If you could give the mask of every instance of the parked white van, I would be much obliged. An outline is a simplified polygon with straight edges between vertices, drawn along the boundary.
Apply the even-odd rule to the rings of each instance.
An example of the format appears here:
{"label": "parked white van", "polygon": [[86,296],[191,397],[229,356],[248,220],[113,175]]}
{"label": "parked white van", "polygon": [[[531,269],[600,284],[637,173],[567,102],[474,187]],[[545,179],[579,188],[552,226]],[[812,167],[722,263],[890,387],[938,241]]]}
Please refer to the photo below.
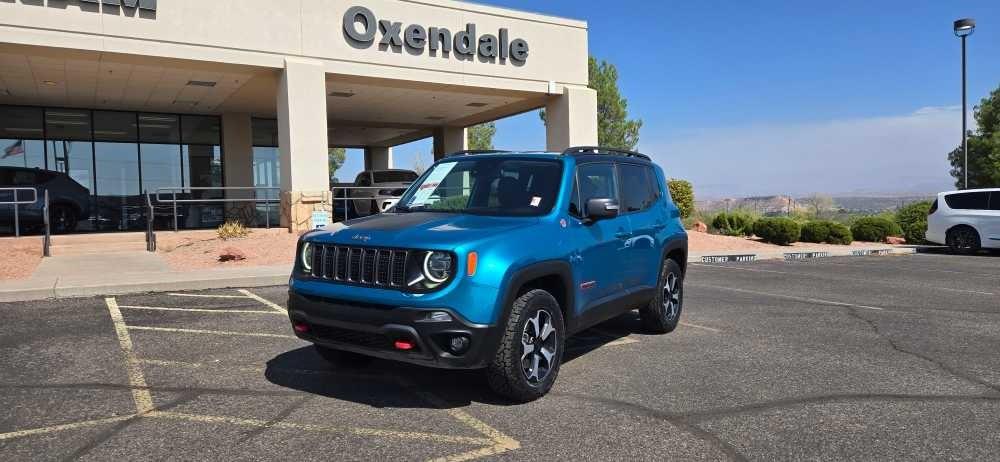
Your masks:
{"label": "parked white van", "polygon": [[945,244],[955,253],[969,253],[984,248],[1000,249],[1000,188],[944,192],[939,193],[929,212],[926,239],[932,243]]}

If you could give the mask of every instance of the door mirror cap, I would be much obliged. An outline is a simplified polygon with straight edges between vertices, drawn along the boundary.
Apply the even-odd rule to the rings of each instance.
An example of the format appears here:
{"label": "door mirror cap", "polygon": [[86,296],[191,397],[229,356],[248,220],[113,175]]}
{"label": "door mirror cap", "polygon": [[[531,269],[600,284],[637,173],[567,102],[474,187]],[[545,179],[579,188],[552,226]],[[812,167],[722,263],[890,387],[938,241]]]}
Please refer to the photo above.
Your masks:
{"label": "door mirror cap", "polygon": [[620,207],[617,200],[609,198],[595,198],[587,201],[586,207],[587,217],[590,221],[596,221],[604,219],[614,218],[618,216],[620,211]]}

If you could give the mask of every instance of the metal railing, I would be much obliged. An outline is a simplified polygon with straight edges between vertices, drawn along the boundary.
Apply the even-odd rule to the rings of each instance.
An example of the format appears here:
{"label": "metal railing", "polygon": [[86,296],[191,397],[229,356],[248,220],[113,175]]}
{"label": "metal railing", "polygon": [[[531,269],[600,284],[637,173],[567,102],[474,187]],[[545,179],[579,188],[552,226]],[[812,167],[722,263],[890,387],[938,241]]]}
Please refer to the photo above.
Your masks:
{"label": "metal railing", "polygon": [[[30,187],[0,187],[0,193],[10,193],[13,200],[7,201],[0,201],[0,205],[13,205],[13,210],[15,237],[20,237],[20,213],[19,209],[21,205],[35,205],[38,201],[38,193],[36,188]],[[19,199],[19,192],[31,192],[32,196],[32,200],[28,201]]]}
{"label": "metal railing", "polygon": [[[405,191],[409,186],[408,184],[400,187],[372,186],[333,186],[331,189],[333,203],[342,202],[344,206],[343,214],[344,214],[343,220],[349,219],[350,205],[351,201],[375,201],[375,208],[370,211],[372,214],[381,213],[381,203],[385,200],[400,199],[402,195],[381,195],[377,193],[372,196],[351,196],[351,191],[361,191],[372,190],[377,191],[397,189],[401,189]],[[338,196],[338,191],[343,191],[343,197]],[[333,212],[336,219],[336,206]]]}
{"label": "metal railing", "polygon": [[[156,237],[154,228],[155,204],[165,204],[171,206],[173,231],[179,231],[179,205],[183,204],[244,203],[264,204],[265,225],[269,230],[271,222],[270,217],[272,204],[280,204],[280,197],[276,194],[268,194],[264,197],[259,197],[258,193],[262,191],[269,191],[280,192],[280,187],[165,187],[157,189],[154,193],[147,192],[147,229],[146,233],[147,251],[154,252],[156,248]],[[202,192],[204,191],[218,192],[241,191],[247,191],[252,192],[252,197],[246,198],[234,197],[212,198],[192,198],[183,196],[189,196],[194,192]]]}
{"label": "metal railing", "polygon": [[[15,237],[20,238],[20,205],[33,205],[39,202],[37,188],[31,187],[0,187],[0,193],[11,193],[13,201],[0,201],[0,206],[10,205],[13,206],[14,230]],[[43,196],[43,204],[42,215],[44,228],[43,247],[43,257],[50,257],[51,235],[51,231],[49,213],[49,194],[47,189]],[[19,192],[30,192],[33,200],[20,200]]]}

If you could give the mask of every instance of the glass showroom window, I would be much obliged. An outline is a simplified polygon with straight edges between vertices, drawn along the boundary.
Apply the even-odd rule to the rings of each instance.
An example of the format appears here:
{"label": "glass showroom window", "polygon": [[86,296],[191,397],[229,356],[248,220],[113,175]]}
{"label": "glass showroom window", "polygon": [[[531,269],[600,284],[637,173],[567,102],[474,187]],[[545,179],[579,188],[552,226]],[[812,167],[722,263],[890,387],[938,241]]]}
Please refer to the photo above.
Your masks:
{"label": "glass showroom window", "polygon": [[41,140],[44,134],[41,109],[35,108],[0,106],[0,167],[45,168],[45,161],[44,146]]}
{"label": "glass showroom window", "polygon": [[[253,141],[253,171],[255,187],[280,187],[280,153],[278,147],[277,121],[270,119],[253,119],[252,123]],[[266,218],[273,224],[280,222],[280,206],[277,202],[280,196],[279,191],[265,191],[258,194],[258,197],[269,199],[271,204],[257,204],[257,211],[256,215],[257,225],[264,223]],[[269,218],[264,216],[269,213]]]}
{"label": "glass showroom window", "polygon": [[[224,186],[221,150],[221,125],[219,117],[203,116],[181,116],[182,161],[185,186],[194,188],[203,187],[220,187]],[[185,228],[195,228],[216,227],[225,221],[225,206],[221,203],[208,203],[206,204],[193,204],[186,208],[188,214],[183,221]],[[194,199],[221,199],[225,197],[222,190],[203,190],[189,189],[190,197]]]}

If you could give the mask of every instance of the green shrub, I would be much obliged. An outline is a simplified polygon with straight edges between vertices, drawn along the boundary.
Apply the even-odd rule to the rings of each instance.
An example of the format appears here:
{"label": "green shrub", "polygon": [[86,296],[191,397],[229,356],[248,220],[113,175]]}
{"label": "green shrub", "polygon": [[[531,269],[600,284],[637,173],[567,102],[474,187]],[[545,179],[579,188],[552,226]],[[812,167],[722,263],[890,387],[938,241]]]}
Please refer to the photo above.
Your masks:
{"label": "green shrub", "polygon": [[792,219],[781,217],[758,219],[754,225],[754,233],[765,241],[771,243],[782,245],[786,245],[798,241],[801,233],[801,228],[799,224]]}
{"label": "green shrub", "polygon": [[248,236],[250,232],[244,224],[237,220],[227,220],[224,224],[220,225],[217,230],[218,237],[223,240],[242,238]]}
{"label": "green shrub", "polygon": [[844,224],[833,222],[829,222],[829,233],[827,242],[831,244],[844,245],[850,245],[853,241],[853,235],[850,228]]}
{"label": "green shrub", "polygon": [[858,218],[851,227],[851,231],[854,239],[861,241],[872,242],[883,242],[889,236],[898,236],[903,234],[902,229],[893,221],[887,218],[878,216]]}
{"label": "green shrub", "polygon": [[927,218],[931,203],[930,201],[922,201],[909,204],[901,208],[896,212],[895,217],[896,222],[902,230],[902,233],[908,243],[914,244],[923,243],[927,229]]}
{"label": "green shrub", "polygon": [[830,228],[832,223],[828,221],[809,221],[802,226],[800,239],[802,242],[819,243],[827,242],[830,235]]}
{"label": "green shrub", "polygon": [[679,210],[682,218],[686,218],[691,217],[695,210],[694,203],[694,196],[693,187],[691,183],[685,180],[673,179],[668,180],[668,188],[673,201]]}
{"label": "green shrub", "polygon": [[754,218],[749,214],[738,212],[726,213],[728,212],[722,212],[715,216],[711,223],[712,227],[722,234],[730,236],[749,236],[754,234]]}

